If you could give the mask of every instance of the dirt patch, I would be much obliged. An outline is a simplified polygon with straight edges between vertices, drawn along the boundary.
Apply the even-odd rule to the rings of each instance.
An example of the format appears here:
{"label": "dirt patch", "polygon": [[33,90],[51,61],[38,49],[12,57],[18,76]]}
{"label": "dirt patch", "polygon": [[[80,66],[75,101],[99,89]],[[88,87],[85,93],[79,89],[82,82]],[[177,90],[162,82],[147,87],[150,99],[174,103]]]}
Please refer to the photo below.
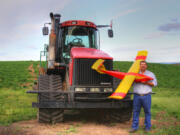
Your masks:
{"label": "dirt patch", "polygon": [[[129,130],[131,126],[131,122],[130,121],[125,123],[104,123],[100,121],[97,120],[96,117],[86,117],[89,115],[83,115],[82,112],[76,111],[68,112],[69,111],[65,112],[64,121],[63,123],[60,123],[52,125],[40,123],[36,120],[23,121],[15,123],[14,123],[8,127],[5,127],[9,130],[8,131],[6,134],[0,134],[0,135],[75,135],[73,134],[78,135],[127,135],[129,134],[128,131]],[[13,133],[14,133],[15,131],[15,134],[10,134]],[[18,130],[18,131],[16,130],[17,128]],[[5,131],[2,132],[5,133]],[[1,133],[1,129],[0,132]]]}
{"label": "dirt patch", "polygon": [[31,83],[24,83],[20,86],[25,87],[29,87],[33,84]]}
{"label": "dirt patch", "polygon": [[[31,76],[30,80],[34,80],[33,81],[37,80],[37,74],[36,76],[35,71],[33,67],[33,64],[32,64],[28,67],[27,71],[28,69],[29,73]],[[20,86],[25,87],[31,87],[32,85],[32,83],[24,83]]]}
{"label": "dirt patch", "polygon": [[31,64],[28,68],[28,70],[32,77],[33,76],[34,78],[35,74],[34,73],[35,71],[33,67],[33,64]]}
{"label": "dirt patch", "polygon": [[[9,126],[9,129],[18,129],[22,130],[13,135],[16,135],[21,132],[21,135],[68,135],[66,134],[71,135],[75,134],[78,135],[126,135],[130,134],[128,132],[129,124],[127,123],[123,124],[119,124],[119,123],[114,125],[112,124],[108,125],[104,124],[100,124],[91,122],[84,123],[79,121],[72,122],[70,121],[53,125],[43,124],[37,122],[37,120],[32,120],[28,121],[25,121],[12,124],[10,128]],[[14,132],[13,130],[9,130],[8,134],[9,133]]]}
{"label": "dirt patch", "polygon": [[33,67],[33,64],[31,64],[28,68],[28,70],[32,78],[30,79],[35,80],[37,80],[37,74],[36,76],[35,71]]}
{"label": "dirt patch", "polygon": [[156,114],[156,118],[158,121],[156,125],[158,126],[156,127],[161,127],[165,126],[168,127],[169,125],[174,126],[180,125],[180,123],[177,119],[173,117],[169,117],[165,111],[161,111]]}
{"label": "dirt patch", "polygon": [[[15,123],[8,127],[0,128],[0,135],[68,135],[66,134],[71,135],[129,135],[129,133],[128,131],[131,127],[131,121],[124,123],[99,123],[99,122],[75,120],[70,121],[68,120],[62,123],[60,123],[52,125],[40,123],[39,124],[37,120],[32,120],[28,121],[24,121]],[[152,120],[152,125],[154,125],[158,127],[159,124],[160,123],[155,120]],[[143,125],[144,121],[144,118],[140,118],[140,126],[141,128],[145,125]],[[151,131],[152,133],[156,132],[157,128]],[[162,124],[161,122],[161,126],[163,126]],[[138,133],[134,134],[137,135]]]}
{"label": "dirt patch", "polygon": [[[132,120],[124,123],[110,123],[112,122],[105,123],[101,122],[103,121],[98,121],[96,117],[89,115],[83,113],[79,111],[67,111],[66,113],[65,111],[64,121],[65,122],[52,125],[40,123],[36,120],[23,121],[15,123],[8,127],[0,127],[0,135],[129,135],[128,131],[131,127]],[[176,119],[170,118],[171,120],[170,122],[164,121],[163,122],[161,117],[165,117],[166,114],[163,112],[159,112],[157,115],[160,117],[155,120],[152,120],[152,126],[154,127],[151,132],[152,134],[156,132],[157,132],[158,129],[162,127],[175,126],[179,125],[179,123]],[[144,126],[144,118],[140,118],[140,128],[142,129]],[[139,134],[135,133],[135,135]]]}
{"label": "dirt patch", "polygon": [[20,128],[15,127],[15,128],[11,126],[3,127],[5,126],[0,126],[0,135],[20,135],[20,134],[24,135],[26,133],[21,130],[18,129]]}

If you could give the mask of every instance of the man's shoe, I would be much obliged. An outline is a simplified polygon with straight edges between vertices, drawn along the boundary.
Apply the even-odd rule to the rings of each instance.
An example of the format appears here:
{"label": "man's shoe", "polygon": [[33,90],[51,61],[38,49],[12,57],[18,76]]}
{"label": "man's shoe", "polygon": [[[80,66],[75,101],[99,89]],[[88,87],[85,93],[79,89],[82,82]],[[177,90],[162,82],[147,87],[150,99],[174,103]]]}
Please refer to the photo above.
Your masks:
{"label": "man's shoe", "polygon": [[133,133],[137,131],[137,130],[132,128],[132,129],[129,130],[129,133]]}

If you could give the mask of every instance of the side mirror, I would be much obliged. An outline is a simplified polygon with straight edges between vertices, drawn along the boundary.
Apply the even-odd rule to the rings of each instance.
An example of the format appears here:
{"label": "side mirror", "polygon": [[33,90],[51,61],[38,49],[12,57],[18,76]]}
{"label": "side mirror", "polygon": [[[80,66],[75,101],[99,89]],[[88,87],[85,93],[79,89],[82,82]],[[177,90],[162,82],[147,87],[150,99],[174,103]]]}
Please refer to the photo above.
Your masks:
{"label": "side mirror", "polygon": [[49,30],[48,27],[43,27],[42,31],[43,33],[43,35],[48,35],[49,34]]}
{"label": "side mirror", "polygon": [[113,36],[113,30],[112,29],[108,29],[108,35],[111,39]]}
{"label": "side mirror", "polygon": [[45,46],[47,47],[45,48],[48,53],[49,50],[49,46]]}

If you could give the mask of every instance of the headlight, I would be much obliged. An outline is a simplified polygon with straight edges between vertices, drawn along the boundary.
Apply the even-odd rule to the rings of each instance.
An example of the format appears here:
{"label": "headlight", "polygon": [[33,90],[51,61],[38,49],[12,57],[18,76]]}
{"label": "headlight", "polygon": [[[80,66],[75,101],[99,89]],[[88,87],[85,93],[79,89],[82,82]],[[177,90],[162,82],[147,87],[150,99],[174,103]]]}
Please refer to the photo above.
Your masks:
{"label": "headlight", "polygon": [[100,92],[100,88],[90,88],[90,92]]}
{"label": "headlight", "polygon": [[86,90],[86,88],[75,88],[75,92],[85,92]]}
{"label": "headlight", "polygon": [[104,92],[112,92],[114,90],[111,88],[104,88]]}

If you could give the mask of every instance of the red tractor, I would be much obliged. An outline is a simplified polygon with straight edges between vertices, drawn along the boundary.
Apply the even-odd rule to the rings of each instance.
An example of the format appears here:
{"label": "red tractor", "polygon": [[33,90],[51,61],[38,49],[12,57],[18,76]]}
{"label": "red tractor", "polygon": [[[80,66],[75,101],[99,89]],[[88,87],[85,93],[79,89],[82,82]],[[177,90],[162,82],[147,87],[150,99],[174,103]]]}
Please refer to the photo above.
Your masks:
{"label": "red tractor", "polygon": [[50,13],[51,23],[45,23],[45,26],[43,28],[43,35],[48,35],[48,27],[46,27],[47,24],[51,25],[51,31],[49,37],[49,45],[45,47],[44,55],[47,51],[47,68],[41,68],[40,73],[38,80],[38,90],[30,91],[28,93],[38,93],[38,99],[37,103],[32,103],[33,107],[38,107],[38,118],[39,122],[48,123],[55,123],[63,121],[64,110],[73,109],[86,109],[90,111],[95,111],[93,110],[104,112],[101,116],[105,120],[119,121],[121,122],[129,120],[131,118],[132,110],[132,101],[130,97],[130,94],[126,96],[126,98],[122,100],[117,100],[106,98],[111,95],[116,88],[120,81],[112,77],[105,74],[100,74],[94,70],[90,68],[97,59],[104,59],[105,61],[104,66],[109,70],[113,70],[113,58],[106,53],[100,50],[99,40],[98,33],[98,28],[107,27],[112,28],[108,30],[108,36],[113,38],[112,26],[108,25],[96,25],[89,21],[76,20],[66,21],[61,23],[60,20],[61,14],[56,14]]}

